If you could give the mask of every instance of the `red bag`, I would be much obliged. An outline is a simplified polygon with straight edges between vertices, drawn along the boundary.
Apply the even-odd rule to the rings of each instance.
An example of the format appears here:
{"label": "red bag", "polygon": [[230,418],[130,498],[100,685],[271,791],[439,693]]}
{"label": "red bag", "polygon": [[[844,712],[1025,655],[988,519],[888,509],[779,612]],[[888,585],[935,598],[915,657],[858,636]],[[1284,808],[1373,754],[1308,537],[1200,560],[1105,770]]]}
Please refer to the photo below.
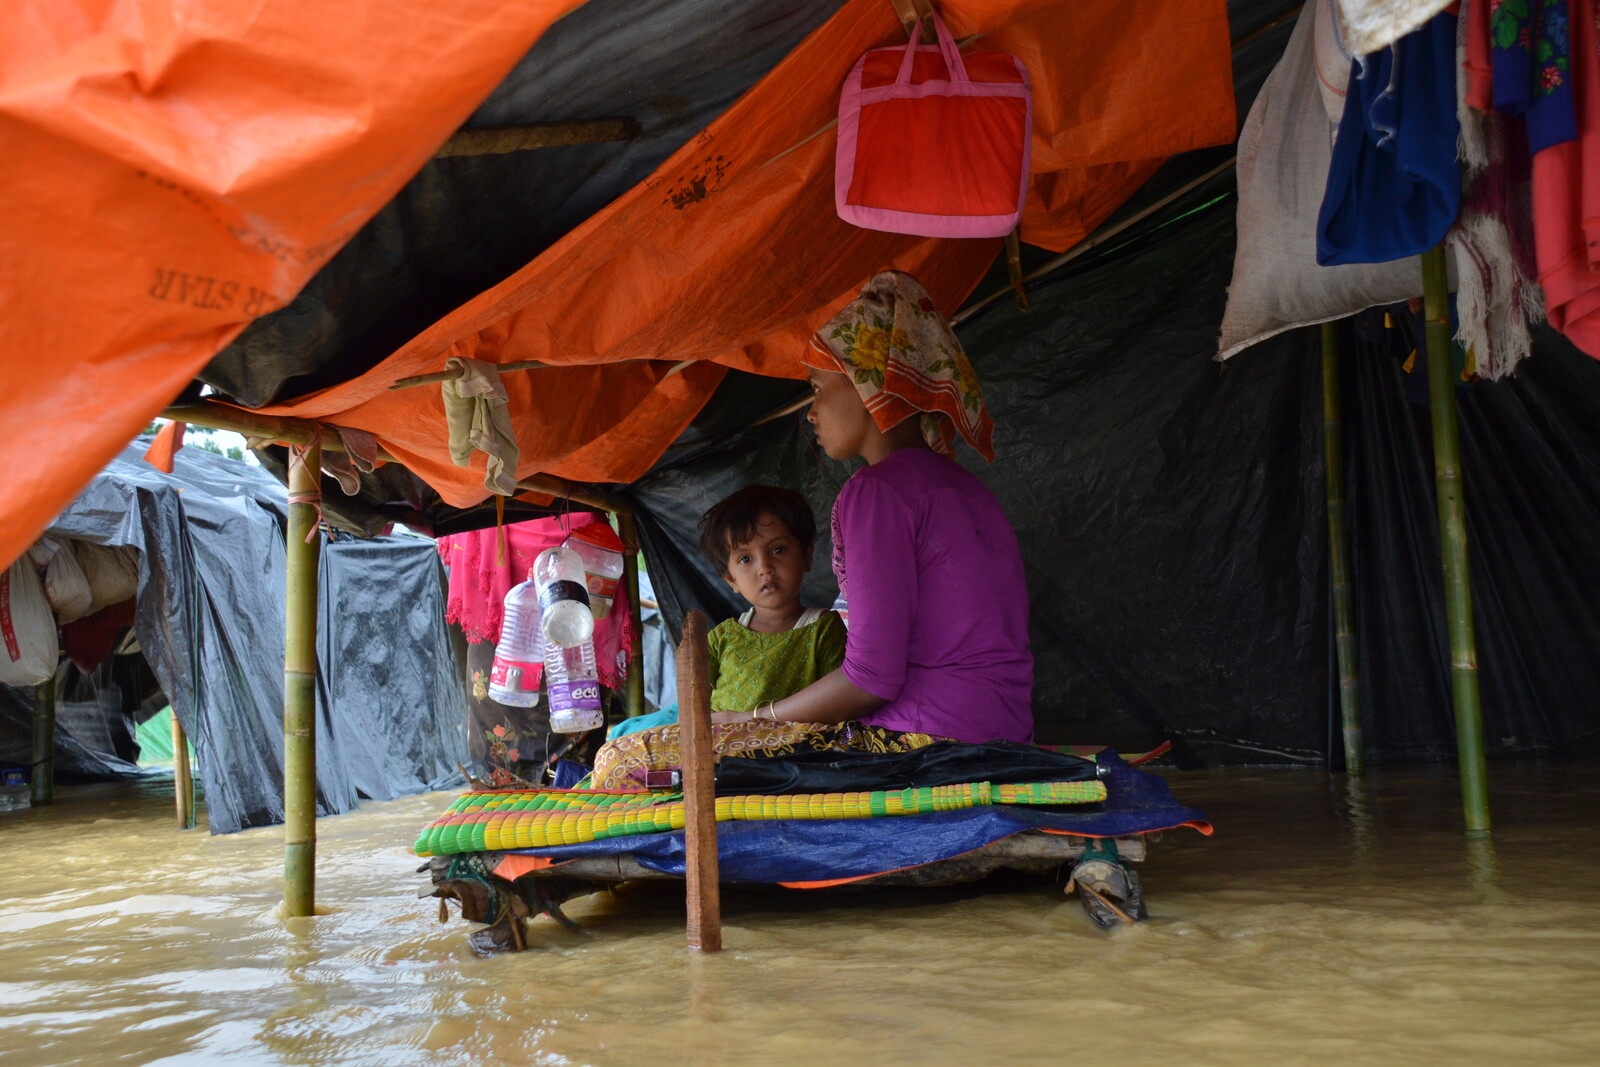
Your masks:
{"label": "red bag", "polygon": [[865,228],[926,236],[961,237],[1001,237],[1016,227],[1027,191],[1031,136],[1031,85],[1025,65],[1013,55],[991,52],[962,56],[937,13],[933,15],[938,45],[918,45],[922,23],[917,22],[908,45],[865,52],[846,79],[840,99],[835,206],[840,219]]}

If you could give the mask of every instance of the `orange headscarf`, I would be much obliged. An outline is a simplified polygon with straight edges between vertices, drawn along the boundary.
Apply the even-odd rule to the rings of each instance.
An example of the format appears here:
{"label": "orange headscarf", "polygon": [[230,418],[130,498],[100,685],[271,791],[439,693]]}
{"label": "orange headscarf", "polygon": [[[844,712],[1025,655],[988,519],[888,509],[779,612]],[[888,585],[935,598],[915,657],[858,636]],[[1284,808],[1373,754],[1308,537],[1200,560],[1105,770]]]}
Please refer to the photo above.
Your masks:
{"label": "orange headscarf", "polygon": [[922,413],[923,434],[933,449],[950,456],[955,431],[987,460],[993,461],[993,422],[987,412],[976,376],[953,330],[920,283],[909,274],[887,270],[874,276],[858,296],[819,330],[801,359],[809,366],[850,376],[879,429],[886,431],[912,415]]}

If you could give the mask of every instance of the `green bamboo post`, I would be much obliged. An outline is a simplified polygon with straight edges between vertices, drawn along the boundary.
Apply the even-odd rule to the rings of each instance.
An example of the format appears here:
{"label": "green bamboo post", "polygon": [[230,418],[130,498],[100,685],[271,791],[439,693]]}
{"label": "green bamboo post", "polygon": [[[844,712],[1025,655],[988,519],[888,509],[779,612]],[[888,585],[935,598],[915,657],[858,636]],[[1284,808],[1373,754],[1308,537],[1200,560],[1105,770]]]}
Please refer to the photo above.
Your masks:
{"label": "green bamboo post", "polygon": [[1360,719],[1360,688],[1357,659],[1348,538],[1346,532],[1346,499],[1342,447],[1342,417],[1336,323],[1326,322],[1321,329],[1326,490],[1330,564],[1342,730],[1346,773],[1357,778],[1365,774],[1363,734]]}
{"label": "green bamboo post", "polygon": [[1490,832],[1485,759],[1475,647],[1465,511],[1462,484],[1445,258],[1442,247],[1436,247],[1422,256],[1425,326],[1438,510],[1451,664],[1451,681],[1465,822],[1469,837]]}
{"label": "green bamboo post", "polygon": [[287,591],[284,686],[285,912],[290,917],[314,915],[316,830],[315,697],[319,535],[320,445],[315,441],[297,456],[292,448],[289,469],[289,511],[287,537]]}
{"label": "green bamboo post", "polygon": [[53,804],[54,795],[54,754],[56,725],[55,682],[54,676],[36,685],[33,722],[33,751],[30,781],[31,805],[38,806]]}
{"label": "green bamboo post", "polygon": [[195,826],[195,814],[193,786],[186,734],[174,709],[171,715],[171,730],[174,758],[174,784],[177,825],[181,829],[189,829]]}
{"label": "green bamboo post", "polygon": [[625,687],[625,711],[628,718],[635,718],[645,713],[642,641],[643,633],[638,574],[638,546],[636,525],[630,512],[620,510],[617,514],[619,528],[624,545],[624,581],[629,601],[629,608],[635,639],[629,653],[629,661]]}

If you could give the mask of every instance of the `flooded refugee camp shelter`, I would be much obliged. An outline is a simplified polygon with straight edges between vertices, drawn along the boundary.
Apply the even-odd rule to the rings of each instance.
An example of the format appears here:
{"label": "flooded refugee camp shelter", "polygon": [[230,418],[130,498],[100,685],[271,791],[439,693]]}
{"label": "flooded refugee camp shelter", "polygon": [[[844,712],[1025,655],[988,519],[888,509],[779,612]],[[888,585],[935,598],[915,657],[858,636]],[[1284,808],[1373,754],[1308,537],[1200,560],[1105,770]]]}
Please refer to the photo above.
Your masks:
{"label": "flooded refugee camp shelter", "polygon": [[[869,0],[728,4],[691,0],[432,5],[235,5],[221,1],[130,16],[119,9],[6,31],[0,130],[19,165],[0,172],[1,453],[0,556],[9,565],[109,478],[155,479],[122,449],[157,414],[176,420],[155,447],[170,454],[186,422],[251,434],[289,485],[287,511],[249,519],[259,552],[206,595],[256,605],[251,625],[316,616],[316,653],[290,629],[286,729],[305,735],[316,692],[346,671],[330,558],[351,553],[344,586],[392,585],[401,567],[340,537],[326,543],[318,591],[313,523],[368,537],[394,521],[438,535],[589,507],[607,510],[644,555],[662,611],[675,633],[691,610],[725,619],[737,606],[694,548],[697,518],[734,487],[756,481],[800,487],[822,516],[851,470],[821,457],[803,426],[806,340],[882,268],[913,273],[955,324],[996,422],[994,462],[957,454],[996,493],[1016,529],[1028,574],[1037,741],[1144,751],[1168,740],[1180,768],[1263,763],[1358,771],[1367,764],[1462,761],[1466,829],[1487,831],[1484,756],[1593,756],[1600,733],[1600,598],[1600,349],[1572,303],[1520,327],[1500,304],[1480,334],[1515,350],[1451,343],[1447,302],[1468,303],[1467,269],[1490,254],[1463,243],[1378,264],[1324,268],[1287,238],[1315,230],[1333,130],[1316,87],[1318,2],[1165,0],[1068,4],[1031,0],[950,0],[936,4],[962,49],[1015,54],[1032,77],[1031,177],[1016,238],[926,238],[859,228],[838,219],[833,198],[839,86],[863,51],[902,42],[916,4]],[[320,811],[340,811],[367,788],[339,760],[342,729],[407,730],[376,675],[316,731]],[[498,365],[508,433],[458,466],[459,358]],[[1446,5],[1343,3],[1374,52],[1422,25]],[[421,786],[442,772],[445,726],[424,716],[440,742],[378,775]],[[224,631],[215,619],[171,636],[171,672]],[[449,703],[442,666],[407,682],[414,703]],[[352,457],[356,493],[315,472],[328,455]],[[398,628],[385,635],[388,663],[430,655]],[[270,748],[271,721],[250,721],[238,743]],[[808,579],[817,602],[832,600],[832,577],[820,566]],[[237,826],[275,808],[260,798],[240,803]],[[287,608],[259,591],[289,573]],[[173,586],[139,616],[190,595]],[[1318,165],[1315,197],[1297,195]]]}

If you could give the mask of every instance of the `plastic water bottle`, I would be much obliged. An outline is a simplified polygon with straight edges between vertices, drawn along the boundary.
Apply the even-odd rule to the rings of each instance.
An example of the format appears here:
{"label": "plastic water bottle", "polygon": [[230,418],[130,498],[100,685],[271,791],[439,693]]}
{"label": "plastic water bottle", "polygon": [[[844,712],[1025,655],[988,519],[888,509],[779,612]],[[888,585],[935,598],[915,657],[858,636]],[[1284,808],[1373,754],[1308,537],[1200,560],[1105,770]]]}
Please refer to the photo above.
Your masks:
{"label": "plastic water bottle", "polygon": [[589,597],[582,560],[571,548],[560,546],[544,550],[535,560],[530,577],[536,583],[543,620],[543,627],[547,640],[565,648],[575,647],[591,638],[594,626],[594,617],[589,608]]}
{"label": "plastic water bottle", "polygon": [[544,639],[542,632],[537,584],[531,576],[528,580],[512,588],[505,598],[501,634],[495,650],[488,693],[494,701],[511,706],[530,707],[538,704]]}
{"label": "plastic water bottle", "polygon": [[590,608],[595,621],[604,620],[611,609],[619,580],[623,572],[623,559],[624,545],[614,530],[608,524],[596,522],[574,531],[566,540],[565,546],[573,550],[581,559],[585,573],[586,586],[590,596]]}
{"label": "plastic water bottle", "polygon": [[592,641],[586,638],[576,646],[564,647],[552,641],[545,641],[545,673],[548,681],[551,731],[559,733],[579,733],[598,728],[604,723]]}

